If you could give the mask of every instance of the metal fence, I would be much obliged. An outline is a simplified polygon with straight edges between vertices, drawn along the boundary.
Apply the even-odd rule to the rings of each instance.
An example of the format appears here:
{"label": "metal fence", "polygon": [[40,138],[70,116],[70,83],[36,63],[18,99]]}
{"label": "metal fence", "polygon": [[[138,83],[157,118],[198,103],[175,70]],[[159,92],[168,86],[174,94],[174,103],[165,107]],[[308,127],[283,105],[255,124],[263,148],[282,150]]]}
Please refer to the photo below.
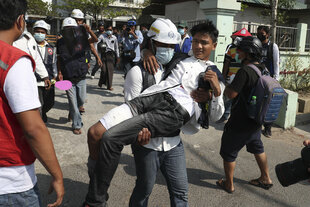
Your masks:
{"label": "metal fence", "polygon": [[307,29],[306,43],[305,48],[306,51],[310,51],[310,29]]}
{"label": "metal fence", "polygon": [[[291,27],[277,26],[276,29],[276,43],[279,47],[280,50],[291,51],[297,50],[296,49],[296,44],[297,32],[297,28],[295,27]],[[257,28],[260,25],[258,24],[257,24],[249,22],[234,22],[234,26],[233,31],[236,31],[241,29],[245,27],[252,35],[256,36]],[[269,26],[271,25],[267,25],[265,26]]]}

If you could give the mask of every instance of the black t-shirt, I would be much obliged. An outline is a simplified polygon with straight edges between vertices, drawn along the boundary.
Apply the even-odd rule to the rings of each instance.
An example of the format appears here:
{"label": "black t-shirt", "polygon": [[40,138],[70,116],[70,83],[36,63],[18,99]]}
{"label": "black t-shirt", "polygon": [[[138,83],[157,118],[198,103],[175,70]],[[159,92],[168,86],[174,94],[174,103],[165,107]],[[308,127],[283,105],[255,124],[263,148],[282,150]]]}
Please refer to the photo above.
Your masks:
{"label": "black t-shirt", "polygon": [[[241,67],[241,68],[237,73],[232,83],[226,87],[238,92],[238,96],[233,99],[232,107],[231,111],[231,115],[227,124],[233,131],[239,130],[256,131],[262,126],[257,124],[254,120],[248,118],[246,110],[246,105],[250,95],[251,91],[256,85],[258,78],[258,76],[254,70],[250,67],[245,65]],[[264,66],[258,63],[257,67],[261,70],[263,70]]]}

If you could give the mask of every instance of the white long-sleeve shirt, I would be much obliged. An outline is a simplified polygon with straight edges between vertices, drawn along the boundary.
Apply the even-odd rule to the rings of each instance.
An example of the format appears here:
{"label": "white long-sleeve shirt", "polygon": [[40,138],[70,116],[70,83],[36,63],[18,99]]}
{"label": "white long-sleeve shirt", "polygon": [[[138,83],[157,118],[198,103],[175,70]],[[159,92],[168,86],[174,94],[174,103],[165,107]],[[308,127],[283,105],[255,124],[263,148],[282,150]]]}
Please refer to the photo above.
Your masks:
{"label": "white long-sleeve shirt", "polygon": [[[46,77],[48,77],[48,73],[38,51],[37,44],[35,40],[32,35],[28,32],[24,32],[23,37],[13,43],[13,47],[14,46],[19,49],[22,50],[28,54],[31,55],[35,62],[36,66],[35,71],[40,77],[42,79]],[[45,86],[44,80],[39,82],[37,82],[37,86]]]}
{"label": "white long-sleeve shirt", "polygon": [[[181,130],[186,134],[193,134],[199,132],[200,126],[197,121],[201,114],[201,110],[197,102],[194,101],[190,95],[190,93],[198,88],[198,78],[200,73],[205,71],[207,67],[214,64],[213,62],[209,61],[200,60],[194,57],[190,57],[180,62],[167,78],[159,83],[158,85],[154,85],[146,89],[141,95],[146,95],[155,94],[161,92],[168,91],[176,100],[180,104],[187,110],[191,117],[191,119]],[[220,96],[216,97],[213,96],[212,100],[209,107],[210,111],[210,121],[216,121],[220,119],[223,114],[225,109],[224,107],[223,94],[225,86],[224,83],[220,82],[221,92]]]}

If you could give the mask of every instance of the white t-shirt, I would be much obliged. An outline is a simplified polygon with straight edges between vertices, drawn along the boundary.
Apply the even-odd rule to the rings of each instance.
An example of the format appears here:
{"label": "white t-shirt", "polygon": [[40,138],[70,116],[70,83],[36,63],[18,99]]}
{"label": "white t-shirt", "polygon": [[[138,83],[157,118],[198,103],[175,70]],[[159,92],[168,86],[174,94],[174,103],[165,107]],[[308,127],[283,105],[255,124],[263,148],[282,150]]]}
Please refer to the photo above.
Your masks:
{"label": "white t-shirt", "polygon": [[[41,107],[38,96],[38,91],[35,77],[32,68],[32,64],[30,60],[26,57],[22,57],[14,64],[8,73],[3,87],[6,97],[11,108],[13,113],[17,113]],[[11,193],[23,192],[33,188],[37,181],[35,173],[34,164],[24,166],[0,167],[0,195]]]}

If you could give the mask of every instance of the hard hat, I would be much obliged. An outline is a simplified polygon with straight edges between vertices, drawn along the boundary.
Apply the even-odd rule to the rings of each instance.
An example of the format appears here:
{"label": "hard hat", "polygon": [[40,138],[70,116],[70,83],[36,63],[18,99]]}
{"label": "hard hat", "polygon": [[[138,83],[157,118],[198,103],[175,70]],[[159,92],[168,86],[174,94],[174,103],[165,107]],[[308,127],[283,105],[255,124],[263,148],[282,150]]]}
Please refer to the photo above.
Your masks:
{"label": "hard hat", "polygon": [[242,29],[231,35],[234,36],[240,36],[241,37],[252,36],[251,33],[250,34],[246,28],[242,28]]}
{"label": "hard hat", "polygon": [[79,9],[74,9],[73,11],[72,9],[71,17],[73,18],[80,19],[84,19],[84,13]]}
{"label": "hard hat", "polygon": [[181,36],[178,32],[176,26],[169,19],[157,18],[153,23],[150,28],[147,34],[150,38],[159,42],[167,44],[179,44],[181,41]]}
{"label": "hard hat", "polygon": [[136,21],[134,19],[130,19],[129,21],[128,19],[127,25],[130,26],[135,26],[136,25]]}
{"label": "hard hat", "polygon": [[68,17],[64,19],[62,25],[62,29],[63,27],[72,26],[78,26],[75,20],[76,19],[70,18],[72,17]]}
{"label": "hard hat", "polygon": [[239,49],[247,53],[249,53],[257,56],[260,57],[262,56],[262,45],[261,41],[257,38],[250,36],[246,37],[243,37],[242,39],[237,46],[237,49]]}
{"label": "hard hat", "polygon": [[47,34],[50,30],[50,25],[48,24],[43,20],[39,20],[35,22],[33,26],[33,29],[38,28],[42,28],[46,30],[47,32]]}

